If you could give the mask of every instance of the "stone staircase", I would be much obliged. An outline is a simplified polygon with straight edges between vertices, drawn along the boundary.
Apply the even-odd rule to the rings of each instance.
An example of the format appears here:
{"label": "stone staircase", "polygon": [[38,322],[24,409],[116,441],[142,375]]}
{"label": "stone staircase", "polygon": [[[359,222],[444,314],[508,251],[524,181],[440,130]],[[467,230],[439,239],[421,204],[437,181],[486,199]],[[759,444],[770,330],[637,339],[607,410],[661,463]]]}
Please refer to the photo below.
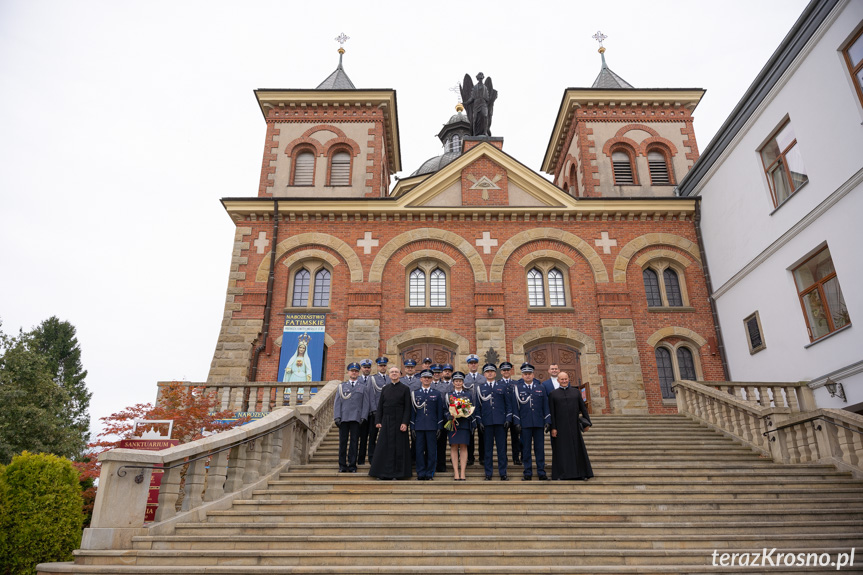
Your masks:
{"label": "stone staircase", "polygon": [[330,432],[309,464],[292,469],[248,500],[236,501],[230,510],[210,512],[205,522],[180,524],[172,536],[137,536],[130,551],[77,551],[75,564],[53,565],[50,573],[336,573],[340,574],[523,573],[825,573],[837,567],[721,567],[712,563],[724,553],[752,553],[776,547],[776,553],[829,553],[831,561],[857,547],[854,564],[843,572],[863,572],[863,483],[827,465],[777,465],[718,433],[679,415],[597,416],[586,440],[596,478],[587,482],[522,482],[520,468],[510,465],[510,482],[485,481],[481,466],[468,467],[467,482],[454,482],[450,471],[431,482],[379,481],[367,477],[368,464],[356,474],[337,474],[337,434]]}

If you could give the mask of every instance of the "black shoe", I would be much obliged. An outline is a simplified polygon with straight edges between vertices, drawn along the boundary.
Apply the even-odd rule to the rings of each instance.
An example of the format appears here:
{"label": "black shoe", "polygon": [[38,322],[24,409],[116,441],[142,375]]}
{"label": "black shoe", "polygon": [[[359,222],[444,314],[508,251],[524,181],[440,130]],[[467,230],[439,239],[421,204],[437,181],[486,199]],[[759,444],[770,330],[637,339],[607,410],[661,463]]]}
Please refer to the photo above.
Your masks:
{"label": "black shoe", "polygon": [[346,473],[349,471],[346,469],[339,469],[339,473]]}
{"label": "black shoe", "polygon": [[542,475],[537,478],[541,481],[545,481],[549,479],[546,475]]}
{"label": "black shoe", "polygon": [[501,482],[502,481],[508,481],[508,476],[506,475],[504,475],[500,477]]}
{"label": "black shoe", "polygon": [[490,481],[492,480],[492,476],[490,475],[486,475],[485,478],[486,481]]}
{"label": "black shoe", "polygon": [[531,481],[532,479],[532,477],[530,476],[523,476],[522,481]]}
{"label": "black shoe", "polygon": [[357,473],[357,470],[355,469],[351,469],[347,471],[350,473]]}

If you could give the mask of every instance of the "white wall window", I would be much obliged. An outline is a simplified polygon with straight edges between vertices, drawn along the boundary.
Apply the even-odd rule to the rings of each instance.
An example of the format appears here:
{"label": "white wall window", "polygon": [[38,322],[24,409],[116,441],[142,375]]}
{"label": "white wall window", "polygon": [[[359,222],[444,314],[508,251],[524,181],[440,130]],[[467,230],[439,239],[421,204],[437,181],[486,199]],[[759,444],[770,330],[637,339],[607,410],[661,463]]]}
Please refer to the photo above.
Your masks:
{"label": "white wall window", "polygon": [[768,142],[761,148],[760,153],[775,206],[777,206],[786,200],[804,184],[808,182],[808,178],[793,129],[790,122],[786,122]]}
{"label": "white wall window", "polygon": [[792,270],[810,338],[814,341],[852,323],[830,254],[829,248],[826,247]]}

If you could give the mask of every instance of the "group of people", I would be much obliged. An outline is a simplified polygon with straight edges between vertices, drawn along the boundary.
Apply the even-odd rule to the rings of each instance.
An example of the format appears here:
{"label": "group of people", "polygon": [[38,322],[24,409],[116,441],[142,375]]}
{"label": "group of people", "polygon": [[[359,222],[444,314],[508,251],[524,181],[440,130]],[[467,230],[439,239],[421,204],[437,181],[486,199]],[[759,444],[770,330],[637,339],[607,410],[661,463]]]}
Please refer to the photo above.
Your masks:
{"label": "group of people", "polygon": [[467,358],[468,372],[454,371],[452,364],[432,364],[431,358],[425,358],[418,374],[416,361],[404,361],[405,374],[385,357],[377,358],[378,373],[371,374],[372,363],[369,359],[347,365],[348,379],[340,384],[335,400],[334,419],[339,431],[339,472],[353,473],[368,459],[370,463],[369,475],[381,479],[407,479],[412,477],[412,466],[415,462],[418,480],[432,480],[436,473],[446,472],[446,445],[448,441],[454,481],[465,480],[466,467],[474,464],[475,444],[479,443],[479,459],[484,468],[486,481],[492,479],[495,447],[499,480],[508,481],[507,435],[510,440],[514,465],[523,465],[522,481],[532,480],[534,459],[538,480],[547,480],[544,433],[550,434],[552,450],[551,480],[588,480],[593,474],[582,436],[592,425],[581,390],[570,385],[570,376],[555,365],[549,367],[549,379],[541,382],[534,378],[535,367],[528,363],[521,364],[521,379],[512,378],[513,364],[503,361],[499,367],[489,362],[479,371],[479,359],[475,354]]}

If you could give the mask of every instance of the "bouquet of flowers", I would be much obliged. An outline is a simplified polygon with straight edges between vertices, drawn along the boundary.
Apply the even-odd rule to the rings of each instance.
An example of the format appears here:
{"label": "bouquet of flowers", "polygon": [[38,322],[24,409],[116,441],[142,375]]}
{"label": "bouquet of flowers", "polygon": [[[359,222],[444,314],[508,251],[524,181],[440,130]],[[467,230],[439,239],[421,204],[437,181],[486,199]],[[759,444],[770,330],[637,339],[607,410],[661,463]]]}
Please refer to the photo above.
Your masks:
{"label": "bouquet of flowers", "polygon": [[474,412],[475,408],[472,404],[469,399],[458,397],[450,397],[449,412],[452,417],[452,419],[446,422],[444,428],[450,431],[457,431],[458,425],[456,419],[468,417]]}

